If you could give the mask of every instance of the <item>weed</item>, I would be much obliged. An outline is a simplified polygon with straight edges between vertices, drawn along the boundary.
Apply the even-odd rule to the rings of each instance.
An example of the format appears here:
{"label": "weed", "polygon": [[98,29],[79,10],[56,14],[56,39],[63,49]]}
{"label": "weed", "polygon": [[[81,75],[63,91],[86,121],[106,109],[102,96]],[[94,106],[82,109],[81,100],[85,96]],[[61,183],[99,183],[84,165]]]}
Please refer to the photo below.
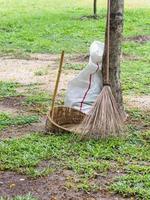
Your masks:
{"label": "weed", "polygon": [[106,172],[109,171],[110,167],[110,166],[109,162],[104,161],[100,161],[91,159],[92,160],[87,160],[82,158],[78,158],[78,162],[77,160],[73,160],[73,159],[68,162],[69,168],[70,169],[71,169],[77,173],[78,174],[83,174],[87,177],[91,177],[97,174],[98,173]]}
{"label": "weed", "polygon": [[[145,162],[145,165],[130,164],[125,167],[125,169],[127,172],[132,174],[133,172],[139,174],[150,174],[150,166],[147,166]],[[147,164],[149,164],[148,162]]]}
{"label": "weed", "polygon": [[122,87],[124,94],[130,94],[128,95],[139,94],[148,94],[150,93],[150,89],[149,68],[149,64],[148,62],[140,61],[125,61],[124,63],[123,61],[122,78]]}
{"label": "weed", "polygon": [[150,199],[150,175],[148,174],[143,175],[139,174],[133,174],[135,173],[121,177],[119,177],[116,181],[116,183],[113,183],[110,188],[114,191],[123,195],[124,196],[128,197],[132,197],[132,196],[136,197],[136,199],[146,200]]}
{"label": "weed", "polygon": [[82,70],[85,66],[87,64],[78,64],[80,63],[76,64],[72,64],[68,63],[70,64],[65,64],[64,69],[68,69],[66,70],[70,69],[68,70],[72,69],[77,70]]}
{"label": "weed", "polygon": [[41,169],[39,168],[32,167],[28,167],[26,168],[22,168],[18,169],[18,172],[22,173],[20,174],[25,174],[30,177],[36,179],[34,178],[46,176],[54,172],[54,169],[50,167],[46,167]]}
{"label": "weed", "polygon": [[18,96],[19,95],[16,91],[17,88],[21,86],[20,85],[19,83],[5,82],[0,81],[0,99],[5,97],[14,96]]}
{"label": "weed", "polygon": [[0,130],[2,130],[8,127],[13,125],[14,126],[22,125],[26,124],[30,124],[34,122],[38,122],[39,118],[39,117],[34,115],[26,116],[16,116],[14,117],[7,113],[0,113]]}
{"label": "weed", "polygon": [[39,92],[37,93],[32,93],[28,95],[24,103],[27,105],[31,105],[42,104],[50,104],[51,96],[50,98],[50,94],[49,96],[46,92]]}
{"label": "weed", "polygon": [[[15,139],[6,141],[1,141],[0,150],[0,170],[11,170],[20,172],[34,178],[39,176],[43,176],[53,172],[56,166],[43,168],[39,169],[39,163],[43,160],[55,160],[56,165],[61,169],[69,169],[73,171],[78,178],[77,182],[73,180],[66,183],[66,187],[73,187],[87,191],[95,191],[100,187],[95,181],[94,185],[90,180],[92,179],[96,180],[98,174],[106,175],[111,171],[117,172],[120,168],[130,175],[126,177],[121,177],[120,179],[113,183],[110,189],[116,192],[121,193],[124,195],[133,195],[145,197],[149,191],[148,187],[149,181],[149,168],[146,164],[150,162],[150,151],[149,144],[144,142],[143,138],[143,134],[136,132],[134,134],[130,135],[126,138],[112,138],[96,141],[92,140],[88,141],[81,141],[78,139],[74,140],[73,136],[66,134],[59,136],[45,136],[37,134],[32,134],[19,139]],[[137,188],[140,183],[141,185],[143,180],[144,182],[139,193]],[[129,163],[137,163],[141,162],[146,163],[142,166]],[[140,174],[144,176],[142,180]],[[145,133],[146,137],[147,133]]]}
{"label": "weed", "polygon": [[28,195],[24,196],[17,196],[10,199],[11,198],[6,198],[0,197],[0,200],[38,200],[35,198],[29,193]]}
{"label": "weed", "polygon": [[48,70],[39,70],[35,72],[34,75],[37,76],[43,76],[48,74]]}

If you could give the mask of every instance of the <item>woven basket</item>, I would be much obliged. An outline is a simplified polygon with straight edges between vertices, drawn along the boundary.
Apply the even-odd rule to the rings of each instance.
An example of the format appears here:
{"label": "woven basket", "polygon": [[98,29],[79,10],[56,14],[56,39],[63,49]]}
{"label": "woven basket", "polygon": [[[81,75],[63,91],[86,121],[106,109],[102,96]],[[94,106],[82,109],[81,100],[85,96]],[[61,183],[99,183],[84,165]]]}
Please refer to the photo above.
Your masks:
{"label": "woven basket", "polygon": [[85,114],[80,111],[73,108],[66,107],[60,106],[56,107],[54,107],[53,120],[51,117],[52,111],[50,111],[48,116],[47,117],[46,125],[45,128],[47,133],[56,133],[71,132],[75,132],[75,131],[77,127],[82,121],[85,116]]}

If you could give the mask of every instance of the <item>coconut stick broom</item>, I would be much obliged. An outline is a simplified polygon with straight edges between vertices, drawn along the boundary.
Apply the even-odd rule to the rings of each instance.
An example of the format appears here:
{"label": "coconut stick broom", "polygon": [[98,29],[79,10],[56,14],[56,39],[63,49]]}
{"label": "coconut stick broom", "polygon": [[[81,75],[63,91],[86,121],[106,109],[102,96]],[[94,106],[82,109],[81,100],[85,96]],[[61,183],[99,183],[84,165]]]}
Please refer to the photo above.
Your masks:
{"label": "coconut stick broom", "polygon": [[[105,71],[104,69],[105,74],[103,78],[103,88],[100,94],[97,98],[90,111],[88,115],[84,118],[83,122],[79,126],[77,132],[81,133],[81,137],[98,139],[101,138],[105,138],[109,136],[114,135],[115,136],[120,134],[122,129],[122,127],[124,120],[124,115],[123,111],[120,110],[112,93],[109,80],[109,60],[110,52],[109,54],[110,33],[110,0],[108,0],[107,7],[107,20],[105,37],[105,45],[106,61],[106,66]],[[104,65],[104,54],[103,57],[103,61],[102,65]]]}
{"label": "coconut stick broom", "polygon": [[64,51],[62,51],[60,61],[58,70],[56,80],[53,94],[52,98],[52,102],[51,106],[49,110],[49,112],[47,116],[45,127],[45,130],[49,132],[49,130],[51,130],[51,128],[49,127],[51,127],[50,123],[51,125],[51,121],[53,121],[54,116],[55,112],[54,112],[56,97],[58,89],[58,87],[59,83],[62,70],[63,63],[64,59]]}
{"label": "coconut stick broom", "polygon": [[56,83],[55,81],[55,86],[52,98],[52,102],[50,110],[48,117],[48,119],[50,115],[51,119],[53,119],[54,115],[54,110],[56,97],[58,89],[58,85],[59,83],[62,70],[62,68],[64,57],[64,51],[62,51],[61,55],[60,62],[57,74]]}

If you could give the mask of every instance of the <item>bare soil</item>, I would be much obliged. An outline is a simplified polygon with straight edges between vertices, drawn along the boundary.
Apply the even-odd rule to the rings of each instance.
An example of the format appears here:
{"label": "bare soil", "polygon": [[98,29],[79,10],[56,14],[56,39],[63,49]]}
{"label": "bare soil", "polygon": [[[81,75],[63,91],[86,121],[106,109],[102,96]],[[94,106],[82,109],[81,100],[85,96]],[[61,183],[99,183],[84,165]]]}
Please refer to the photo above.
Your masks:
{"label": "bare soil", "polygon": [[[34,84],[38,84],[38,87],[46,92],[52,93],[54,87],[57,71],[57,70],[59,63],[59,59],[60,55],[46,54],[32,54],[28,59],[28,60],[21,59],[17,59],[9,56],[10,57],[1,57],[0,60],[0,81],[8,81],[17,82],[26,85]],[[144,95],[139,97],[135,96],[129,97],[130,96],[125,97],[125,101],[126,105],[130,107],[130,106],[137,107],[140,109],[145,110],[150,109],[150,96],[148,95],[146,96]],[[63,70],[60,81],[59,88],[59,92],[63,91],[67,88],[67,84],[69,80],[70,80],[80,72],[77,70]],[[88,59],[88,55],[80,55],[76,54],[71,56],[69,55],[65,55],[65,63],[70,64],[74,63],[86,65],[86,63]],[[47,74],[39,76],[35,75],[35,73],[40,70],[47,70]],[[16,99],[16,103],[15,107],[16,107],[18,103],[18,107],[22,97],[18,97],[18,99]],[[5,104],[7,100],[9,103],[13,100],[9,98],[5,100]],[[19,87],[19,91],[23,90],[24,92],[24,89]],[[123,55],[123,59],[124,58],[128,55]],[[137,57],[133,59],[139,59]]]}
{"label": "bare soil", "polygon": [[39,120],[41,121],[37,123],[33,123],[30,125],[17,126],[12,126],[8,128],[7,128],[0,132],[0,139],[6,139],[19,138],[32,133],[40,133],[45,132],[45,120]]}
{"label": "bare soil", "polygon": [[12,111],[10,110],[16,110],[16,112],[21,112],[23,110],[22,103],[24,101],[25,97],[23,96],[18,96],[14,97],[9,97],[3,98],[0,102],[0,106],[2,109],[3,110],[7,112],[7,111],[10,112]]}
{"label": "bare soil", "polygon": [[1,196],[6,197],[13,197],[17,195],[24,195],[29,193],[29,192],[34,196],[41,200],[123,200],[124,198],[115,195],[110,193],[104,189],[103,190],[101,189],[97,192],[86,193],[86,192],[77,190],[72,188],[69,189],[65,186],[69,176],[73,174],[72,173],[71,171],[65,170],[67,171],[62,172],[58,172],[52,175],[46,176],[48,177],[43,177],[36,179],[31,179],[23,175],[20,175],[14,172],[0,172],[0,192]]}
{"label": "bare soil", "polygon": [[[41,84],[41,88],[46,90],[47,91],[53,91],[55,81],[57,72],[57,69],[59,65],[59,55],[36,54],[32,54],[28,59],[29,60],[20,59],[16,59],[12,57],[1,57],[0,60],[0,75],[1,73],[0,80],[3,81],[18,82],[18,83],[26,85],[33,84]],[[61,78],[59,88],[60,90],[67,87],[67,82],[73,78],[78,72],[74,70],[64,70],[61,76]],[[70,56],[66,55],[65,58],[65,63],[69,64],[70,63],[81,63],[85,62],[85,56],[83,55],[78,55]],[[36,75],[37,71],[38,73],[40,71],[46,73],[43,75]]]}
{"label": "bare soil", "polygon": [[126,38],[126,40],[133,41],[140,43],[144,43],[150,41],[150,35],[137,35],[139,36],[130,37]]}
{"label": "bare soil", "polygon": [[126,96],[124,97],[124,101],[128,109],[129,108],[138,108],[139,110],[150,111],[150,95],[144,95],[140,96]]}
{"label": "bare soil", "polygon": [[125,53],[124,52],[121,58],[123,60],[137,61],[141,59],[140,56],[127,54]]}

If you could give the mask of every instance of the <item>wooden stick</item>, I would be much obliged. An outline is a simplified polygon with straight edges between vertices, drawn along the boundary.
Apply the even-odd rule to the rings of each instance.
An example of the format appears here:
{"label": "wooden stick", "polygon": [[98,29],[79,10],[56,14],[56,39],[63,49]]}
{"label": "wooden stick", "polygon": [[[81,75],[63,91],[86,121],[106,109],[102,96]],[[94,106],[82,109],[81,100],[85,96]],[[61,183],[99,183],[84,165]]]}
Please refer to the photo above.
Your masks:
{"label": "wooden stick", "polygon": [[103,85],[110,85],[109,74],[109,69],[110,53],[110,0],[107,0],[107,18],[106,22],[105,35],[105,44],[103,56],[102,62],[102,66],[103,80]]}
{"label": "wooden stick", "polygon": [[53,120],[54,111],[55,101],[58,89],[59,82],[62,69],[62,67],[64,59],[64,51],[62,51],[61,56],[60,62],[58,70],[57,77],[56,81],[53,95],[52,99],[51,112],[51,116]]}
{"label": "wooden stick", "polygon": [[109,59],[110,55],[110,0],[107,0],[107,31],[106,44],[107,42],[106,47],[106,83],[109,84],[109,63],[110,59],[109,61],[110,57]]}

